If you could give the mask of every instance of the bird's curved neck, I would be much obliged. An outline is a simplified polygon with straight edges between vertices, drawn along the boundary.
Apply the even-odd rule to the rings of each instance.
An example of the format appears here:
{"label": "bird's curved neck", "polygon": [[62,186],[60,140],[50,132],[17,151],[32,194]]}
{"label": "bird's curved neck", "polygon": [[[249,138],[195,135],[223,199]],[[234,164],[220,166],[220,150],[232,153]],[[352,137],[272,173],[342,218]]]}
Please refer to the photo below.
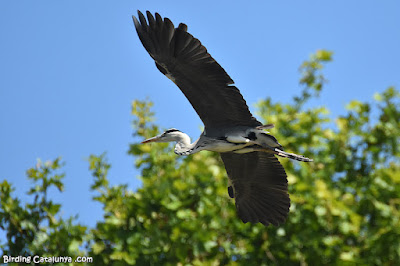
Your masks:
{"label": "bird's curved neck", "polygon": [[185,155],[193,153],[194,149],[195,148],[198,141],[198,140],[192,143],[190,137],[186,134],[182,132],[179,132],[179,134],[176,134],[174,138],[175,138],[176,143],[175,148],[175,153],[179,155]]}

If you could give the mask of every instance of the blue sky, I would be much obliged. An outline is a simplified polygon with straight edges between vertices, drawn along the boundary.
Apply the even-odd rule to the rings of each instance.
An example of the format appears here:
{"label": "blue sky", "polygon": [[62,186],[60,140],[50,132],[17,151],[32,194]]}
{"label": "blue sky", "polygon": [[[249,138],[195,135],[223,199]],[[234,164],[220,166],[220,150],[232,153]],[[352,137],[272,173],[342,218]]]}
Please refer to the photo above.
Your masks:
{"label": "blue sky", "polygon": [[177,87],[160,73],[138,39],[130,16],[138,10],[158,12],[164,17],[169,17],[174,23],[185,22],[193,35],[201,40],[211,54],[231,76],[249,104],[251,111],[258,100],[270,96],[276,101],[287,102],[300,91],[298,66],[318,49],[334,50],[334,60],[324,71],[329,83],[314,105],[324,105],[331,110],[333,117],[344,113],[344,105],[351,100],[372,101],[373,94],[393,85],[399,88],[400,82],[400,5],[398,1],[272,1],[254,1],[245,4],[241,1],[203,1],[199,2],[179,1],[43,1],[0,1],[0,181],[7,179],[15,185],[17,196],[24,200],[30,199],[24,194],[30,185],[25,176],[26,169],[35,165],[37,157],[45,161],[61,156],[65,163],[65,193],[52,193],[53,200],[63,203],[63,216],[79,215],[79,221],[92,227],[101,216],[101,206],[91,200],[93,195],[89,190],[92,180],[86,159],[90,154],[99,154],[105,151],[112,167],[108,176],[112,184],[128,184],[133,190],[139,186],[138,173],[133,166],[133,158],[127,155],[128,144],[139,140],[132,138],[130,107],[132,100],[149,98],[153,101],[158,124],[165,128],[175,127],[196,138],[200,133],[201,121]]}

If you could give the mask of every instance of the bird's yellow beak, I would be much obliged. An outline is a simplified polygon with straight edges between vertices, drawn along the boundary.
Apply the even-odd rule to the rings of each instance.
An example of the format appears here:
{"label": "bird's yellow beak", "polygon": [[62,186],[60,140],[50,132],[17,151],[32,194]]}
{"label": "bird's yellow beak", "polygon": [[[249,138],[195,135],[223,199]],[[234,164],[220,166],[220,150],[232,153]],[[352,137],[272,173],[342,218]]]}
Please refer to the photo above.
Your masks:
{"label": "bird's yellow beak", "polygon": [[156,142],[160,140],[160,136],[156,136],[145,140],[141,142],[143,144],[152,142]]}

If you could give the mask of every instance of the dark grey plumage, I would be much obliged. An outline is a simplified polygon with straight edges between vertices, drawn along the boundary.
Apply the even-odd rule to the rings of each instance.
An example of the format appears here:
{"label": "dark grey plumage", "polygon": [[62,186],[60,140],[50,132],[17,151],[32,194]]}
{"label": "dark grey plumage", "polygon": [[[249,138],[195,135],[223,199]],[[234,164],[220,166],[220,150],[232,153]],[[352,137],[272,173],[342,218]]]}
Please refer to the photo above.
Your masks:
{"label": "dark grey plumage", "polygon": [[[276,157],[272,154],[256,152],[241,154],[230,152],[220,154],[225,166],[232,185],[233,194],[235,198],[237,211],[239,216],[243,222],[250,222],[254,223],[259,222],[265,225],[271,224],[278,225],[284,222],[289,212],[290,203],[286,174],[284,169]],[[238,162],[240,162],[240,167],[236,167]]]}
{"label": "dark grey plumage", "polygon": [[158,13],[155,14],[155,20],[150,12],[147,12],[148,25],[143,14],[138,10],[139,21],[133,16],[134,23],[139,37],[142,42],[144,47],[155,61],[157,67],[163,74],[172,76],[171,78],[181,90],[187,98],[205,125],[206,130],[209,129],[237,126],[260,126],[262,124],[254,118],[250,112],[246,103],[238,89],[232,85],[233,81],[225,71],[211,56],[203,45],[187,31],[187,26],[181,23],[178,28],[174,28],[173,23],[167,18],[162,19]]}
{"label": "dark grey plumage", "polygon": [[[263,128],[262,124],[252,116],[245,101],[237,88],[232,85],[233,81],[225,71],[211,56],[203,45],[187,31],[187,26],[181,23],[176,29],[168,18],[162,19],[159,14],[155,12],[155,18],[147,11],[147,22],[144,15],[138,10],[138,20],[133,16],[135,28],[144,47],[155,61],[157,68],[177,85],[189,101],[205,125],[205,131],[207,135],[223,141],[227,137],[220,134],[227,129]],[[278,225],[284,222],[288,214],[290,203],[287,187],[286,173],[276,157],[272,154],[257,151],[243,154],[239,154],[231,152],[220,153],[231,182],[228,191],[229,196],[235,198],[238,215],[243,222],[248,222]],[[252,133],[248,137],[251,141],[257,137]]]}

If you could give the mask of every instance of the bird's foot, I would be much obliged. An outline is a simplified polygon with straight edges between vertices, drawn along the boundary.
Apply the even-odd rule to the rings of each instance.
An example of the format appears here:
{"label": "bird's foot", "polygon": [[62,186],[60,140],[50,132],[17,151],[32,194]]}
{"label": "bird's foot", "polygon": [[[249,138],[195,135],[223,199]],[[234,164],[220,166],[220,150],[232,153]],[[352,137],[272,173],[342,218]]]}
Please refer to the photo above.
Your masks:
{"label": "bird's foot", "polygon": [[264,130],[274,128],[274,124],[267,124],[265,125],[257,126],[256,129],[260,130]]}
{"label": "bird's foot", "polygon": [[274,154],[278,155],[278,156],[295,160],[299,161],[308,162],[312,162],[313,160],[313,159],[305,157],[306,156],[300,155],[299,155],[292,153],[285,152],[277,148],[273,148]]}

